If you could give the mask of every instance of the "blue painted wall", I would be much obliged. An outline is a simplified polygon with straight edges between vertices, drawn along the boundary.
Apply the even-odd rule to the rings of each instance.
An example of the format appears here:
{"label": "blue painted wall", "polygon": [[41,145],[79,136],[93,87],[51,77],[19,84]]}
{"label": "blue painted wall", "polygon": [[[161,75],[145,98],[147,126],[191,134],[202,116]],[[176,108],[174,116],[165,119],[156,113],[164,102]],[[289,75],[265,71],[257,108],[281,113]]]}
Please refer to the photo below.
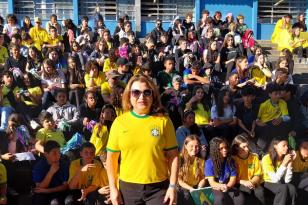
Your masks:
{"label": "blue painted wall", "polygon": [[257,39],[264,40],[270,40],[271,38],[271,36],[274,30],[275,24],[262,24],[258,23],[257,26]]}

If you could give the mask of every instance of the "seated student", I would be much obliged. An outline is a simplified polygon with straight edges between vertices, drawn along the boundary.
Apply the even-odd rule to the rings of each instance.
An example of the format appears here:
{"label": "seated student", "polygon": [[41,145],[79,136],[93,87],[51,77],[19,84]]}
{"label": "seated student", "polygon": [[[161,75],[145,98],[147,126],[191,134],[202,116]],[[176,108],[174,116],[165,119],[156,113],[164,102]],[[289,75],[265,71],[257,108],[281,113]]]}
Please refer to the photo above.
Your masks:
{"label": "seated student", "polygon": [[184,145],[184,142],[187,136],[192,135],[194,135],[198,136],[198,140],[201,148],[200,152],[204,158],[206,153],[206,148],[208,145],[207,139],[205,137],[202,129],[199,128],[195,123],[195,113],[191,110],[186,110],[183,115],[183,125],[179,127],[176,131],[176,137],[178,145],[178,149],[181,151]]}
{"label": "seated student", "polygon": [[44,144],[49,141],[52,140],[57,142],[57,145],[58,143],[60,147],[63,147],[66,142],[65,138],[62,132],[56,129],[56,125],[51,114],[47,112],[42,112],[39,117],[40,123],[43,127],[44,128],[39,129],[36,134],[36,138],[35,149],[41,153],[44,153]]}
{"label": "seated student", "polygon": [[237,73],[230,73],[230,74],[228,78],[228,84],[222,87],[221,89],[227,89],[230,93],[231,96],[234,101],[235,102],[239,101],[240,98],[241,100],[241,92],[240,94],[241,89],[242,88],[238,87],[239,83],[239,77]]}
{"label": "seated student", "polygon": [[64,199],[66,195],[66,191],[68,190],[68,184],[67,182],[69,174],[69,165],[65,160],[61,159],[60,150],[60,145],[56,141],[50,140],[44,144],[43,151],[44,149],[44,158],[37,162],[34,167],[32,173],[32,179],[35,184],[34,193],[32,197],[32,205],[45,205],[64,204]]}
{"label": "seated student", "polygon": [[94,145],[96,150],[95,155],[96,156],[100,156],[106,151],[107,141],[108,143],[109,133],[110,129],[113,122],[116,117],[116,111],[114,107],[110,104],[105,104],[107,105],[104,105],[101,111],[100,117],[100,121],[94,126],[90,140],[90,142]]}
{"label": "seated student", "polygon": [[279,85],[271,83],[267,85],[266,90],[270,98],[261,104],[259,109],[257,118],[256,122],[257,126],[256,132],[257,132],[258,139],[257,143],[260,148],[265,152],[272,139],[277,136],[283,136],[287,135],[287,131],[288,131],[286,126],[290,119],[286,102],[282,98],[281,100],[280,91],[281,89]]}
{"label": "seated student", "polygon": [[238,120],[238,124],[242,132],[244,132],[248,135],[250,139],[255,137],[256,120],[258,112],[259,107],[258,106],[255,102],[255,98],[256,96],[253,87],[244,87],[241,91],[242,98],[242,102],[238,103],[236,107],[236,111],[235,116],[236,116]]}
{"label": "seated student", "polygon": [[290,64],[288,58],[284,56],[280,56],[277,61],[276,63],[276,67],[272,72],[272,80],[275,81],[277,77],[276,71],[286,70],[284,72],[288,73],[287,74],[287,78],[284,83],[285,84],[294,84],[292,76],[292,69]]}
{"label": "seated student", "polygon": [[239,33],[242,37],[243,36],[245,32],[248,28],[247,24],[244,23],[244,16],[242,15],[238,15],[236,19],[237,19],[237,26],[236,30],[238,34]]}
{"label": "seated student", "polygon": [[80,67],[77,67],[77,60],[75,57],[69,56],[67,62],[68,60],[68,66],[67,79],[69,91],[69,101],[77,107],[78,107],[82,104],[82,100],[84,93],[85,84],[84,79],[84,74],[83,69],[82,71]]}
{"label": "seated student", "polygon": [[[167,56],[172,55],[173,52],[172,51],[173,47],[169,41],[168,37],[168,33],[166,32],[162,32],[161,36],[160,37],[160,41],[157,43],[156,48],[157,54],[158,52],[160,56],[164,57]],[[164,54],[161,54],[159,53],[163,53]]]}
{"label": "seated student", "polygon": [[0,204],[7,204],[7,195],[6,197],[7,191],[7,172],[5,167],[1,162],[0,165]]}
{"label": "seated student", "polygon": [[90,139],[93,127],[99,120],[101,111],[101,106],[97,104],[97,100],[98,100],[96,92],[92,91],[87,91],[85,94],[84,98],[84,102],[79,108],[80,117],[79,122],[80,129],[79,131],[83,133],[85,137],[86,141]]}
{"label": "seated student", "polygon": [[175,57],[175,65],[176,71],[180,72],[181,73],[183,72],[185,68],[184,65],[184,58],[189,54],[187,53],[192,52],[188,49],[187,48],[187,42],[185,38],[184,37],[180,37],[178,41],[179,47],[180,48],[176,49],[174,53]]}
{"label": "seated student", "polygon": [[254,85],[257,87],[264,88],[269,81],[270,83],[272,76],[272,74],[267,65],[265,61],[265,55],[263,54],[259,54],[254,56],[254,66],[250,67],[250,78],[254,79],[255,81]]}
{"label": "seated student", "polygon": [[218,94],[217,100],[215,105],[212,106],[211,111],[211,118],[213,121],[213,125],[215,129],[216,136],[221,136],[225,138],[231,142],[237,133],[237,117],[235,116],[236,108],[232,101],[232,99],[229,91],[225,89],[221,89]]}
{"label": "seated student", "polygon": [[19,98],[21,96],[17,94],[20,92],[19,88],[14,86],[13,83],[13,73],[10,71],[5,71],[2,75],[2,79],[4,83],[4,84],[0,89],[0,94],[1,104],[0,108],[1,120],[0,131],[5,131],[8,125],[8,118],[13,111],[14,111],[14,107],[16,106],[16,102]]}
{"label": "seated student", "polygon": [[120,75],[121,75],[119,80],[123,82],[125,84],[127,84],[129,80],[133,75],[131,71],[130,70],[131,63],[125,58],[120,57],[120,58],[117,59],[117,65],[118,69],[117,70]]}
{"label": "seated student", "polygon": [[[98,194],[97,190],[101,185],[101,181],[108,181],[107,177],[107,173],[100,162],[94,159],[95,157],[95,147],[91,142],[86,142],[81,145],[80,154],[81,158],[71,162],[69,172],[69,178],[68,182],[70,190],[72,190],[70,194],[66,197],[65,201],[65,205],[71,205],[84,204],[92,205],[96,204]],[[102,203],[103,199],[99,204],[106,204]]]}
{"label": "seated student", "polygon": [[58,129],[65,133],[65,137],[67,141],[68,141],[77,130],[77,122],[79,118],[79,114],[78,110],[75,105],[70,104],[68,100],[67,91],[64,89],[57,89],[55,95],[56,103],[55,103],[47,109],[47,113],[48,112],[53,115],[52,116],[55,123]]}
{"label": "seated student", "polygon": [[122,96],[124,92],[124,87],[119,85],[116,85],[111,94],[111,105],[114,107],[116,114],[117,117],[123,114],[124,113],[122,105]]}
{"label": "seated student", "polygon": [[214,196],[214,205],[231,205],[235,204],[237,205],[241,205],[245,204],[243,193],[242,193],[235,187],[236,183],[236,178],[237,174],[235,162],[232,158],[228,146],[227,142],[222,138],[214,137],[210,142],[210,158],[206,161],[204,171],[205,169],[205,176],[208,180],[209,183],[213,190]]}
{"label": "seated student", "polygon": [[278,50],[282,50],[282,49],[290,47],[289,41],[291,37],[291,30],[292,26],[291,22],[292,18],[291,14],[287,14],[282,17],[282,18],[278,20],[275,26],[274,31],[272,34],[271,38],[271,42],[274,44],[278,44]]}
{"label": "seated student", "polygon": [[193,89],[195,85],[202,84],[208,84],[209,82],[209,78],[205,76],[205,73],[203,68],[201,68],[201,66],[199,62],[194,62],[191,67],[192,68],[186,68],[183,73],[183,76],[184,82],[188,88],[192,90]]}
{"label": "seated student", "polygon": [[7,60],[9,56],[7,48],[4,45],[4,34],[2,33],[0,33],[0,69],[3,69],[6,61]]}
{"label": "seated student", "polygon": [[106,72],[106,82],[102,83],[101,88],[101,92],[103,99],[105,103],[111,103],[111,94],[114,88],[118,85],[123,86],[121,87],[125,88],[125,83],[121,81],[120,80],[121,74],[116,70],[108,70],[110,71]]}
{"label": "seated student", "polygon": [[53,26],[50,26],[49,29],[49,37],[48,42],[43,44],[43,51],[41,52],[45,53],[44,50],[51,48],[55,48],[59,50],[64,51],[64,44],[62,43],[63,39],[63,37],[62,36],[58,34],[57,28]]}
{"label": "seated student", "polygon": [[244,56],[239,56],[241,57],[237,57],[235,61],[235,69],[232,70],[231,73],[235,73],[239,75],[238,76],[239,84],[237,86],[241,88],[248,84],[254,84],[254,81],[250,79],[249,78],[248,65],[248,61],[246,57]]}
{"label": "seated student", "polygon": [[253,55],[255,47],[256,41],[255,42],[253,31],[249,29],[247,29],[242,37],[243,46],[246,52],[246,54],[249,58],[249,56]]}
{"label": "seated student", "polygon": [[265,200],[264,189],[261,185],[262,181],[262,171],[261,164],[257,155],[251,152],[249,148],[249,142],[248,138],[244,135],[237,135],[232,143],[232,150],[233,158],[237,166],[237,183],[241,192],[243,193],[246,199],[252,200],[256,204],[265,205]]}
{"label": "seated student", "polygon": [[297,54],[298,58],[298,62],[301,63],[303,62],[304,63],[308,64],[308,56],[306,61],[304,61],[303,56],[304,54],[308,55],[308,44],[307,40],[303,39],[300,38],[300,28],[298,27],[294,27],[292,30],[292,35],[290,40],[290,44],[291,48],[292,49],[294,54]]}
{"label": "seated student", "polygon": [[167,89],[172,87],[172,78],[177,75],[178,75],[178,72],[174,70],[174,61],[172,57],[166,57],[164,60],[164,68],[166,68],[162,71],[158,72],[157,79],[157,83],[161,92],[162,92]]}
{"label": "seated student", "polygon": [[296,156],[293,162],[293,177],[292,184],[294,184],[297,188],[299,196],[298,200],[299,204],[305,204],[305,201],[306,203],[308,199],[307,195],[308,189],[307,183],[308,185],[308,140],[307,139],[303,139],[298,142],[299,148],[296,152]]}
{"label": "seated student", "polygon": [[178,175],[179,186],[177,200],[177,205],[193,205],[195,204],[192,198],[191,199],[190,191],[194,191],[192,190],[205,187],[206,181],[204,174],[204,166],[205,162],[200,156],[200,144],[199,137],[195,135],[188,135],[185,139],[183,146],[181,150],[180,160],[179,177]]}
{"label": "seated student", "polygon": [[107,73],[110,70],[117,70],[116,59],[117,61],[117,53],[116,55],[117,50],[115,48],[111,48],[110,50],[109,48],[108,54],[108,58],[104,60],[103,72]]}
{"label": "seated student", "polygon": [[[16,154],[25,152],[29,152],[33,151],[34,139],[30,135],[29,129],[25,120],[20,114],[12,113],[8,120],[8,127],[6,132],[0,132],[0,147],[1,153],[0,157],[2,162],[5,166],[7,170],[7,179],[8,188],[11,193],[14,192],[19,194],[26,193],[30,193],[32,183],[31,179],[32,165],[32,161],[20,161],[16,160]],[[21,182],[20,179],[24,179]]]}
{"label": "seated student", "polygon": [[264,188],[268,190],[275,195],[274,198],[273,205],[296,205],[296,198],[297,194],[295,186],[290,183],[292,179],[292,168],[295,155],[293,152],[289,152],[288,147],[288,140],[283,137],[278,137],[273,139],[269,147],[268,152],[262,159],[262,163],[264,183]]}
{"label": "seated student", "polygon": [[89,90],[97,92],[99,94],[100,88],[101,84],[105,81],[105,76],[103,72],[99,70],[97,62],[93,60],[88,60],[85,66],[85,74],[84,79],[87,91],[88,90]]}

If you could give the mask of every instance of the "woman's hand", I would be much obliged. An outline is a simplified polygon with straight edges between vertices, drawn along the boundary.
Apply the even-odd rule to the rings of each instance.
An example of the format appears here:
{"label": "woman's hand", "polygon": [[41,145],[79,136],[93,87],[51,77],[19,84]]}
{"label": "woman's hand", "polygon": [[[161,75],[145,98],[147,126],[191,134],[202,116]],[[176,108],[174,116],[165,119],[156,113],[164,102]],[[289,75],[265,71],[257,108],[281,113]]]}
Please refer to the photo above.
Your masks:
{"label": "woman's hand", "polygon": [[250,189],[254,189],[255,188],[254,184],[250,181],[242,180],[240,180],[240,184],[244,186],[249,188]]}
{"label": "woman's hand", "polygon": [[118,189],[112,189],[110,192],[110,198],[113,205],[119,205],[123,204],[123,201],[120,193]]}
{"label": "woman's hand", "polygon": [[165,195],[163,203],[170,205],[172,205],[176,203],[176,191],[175,187],[169,187],[167,190],[166,195]]}
{"label": "woman's hand", "polygon": [[110,190],[109,186],[105,186],[103,187],[98,190],[99,194],[105,195],[109,195],[110,194]]}
{"label": "woman's hand", "polygon": [[1,155],[1,159],[6,160],[13,160],[17,157],[16,156],[10,153],[6,153],[6,154]]}

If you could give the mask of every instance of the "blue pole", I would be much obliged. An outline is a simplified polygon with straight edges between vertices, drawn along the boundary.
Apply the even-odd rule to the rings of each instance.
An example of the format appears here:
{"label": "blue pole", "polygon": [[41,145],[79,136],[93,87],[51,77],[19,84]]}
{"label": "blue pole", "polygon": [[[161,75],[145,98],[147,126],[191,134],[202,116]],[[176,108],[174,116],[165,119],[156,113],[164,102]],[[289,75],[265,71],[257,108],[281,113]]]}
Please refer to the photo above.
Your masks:
{"label": "blue pole", "polygon": [[8,0],[8,12],[9,14],[13,14],[14,12],[14,0]]}
{"label": "blue pole", "polygon": [[78,7],[78,0],[73,0],[73,21],[75,25],[78,25],[79,18]]}
{"label": "blue pole", "polygon": [[257,31],[258,33],[257,29],[258,25],[257,27],[258,21],[258,0],[253,0],[252,11],[252,29],[254,33],[254,36],[257,37]]}
{"label": "blue pole", "polygon": [[201,8],[201,0],[196,0],[195,3],[195,10],[194,8],[195,12],[195,21],[197,25],[199,18],[200,20],[200,16],[201,10],[200,11]]}

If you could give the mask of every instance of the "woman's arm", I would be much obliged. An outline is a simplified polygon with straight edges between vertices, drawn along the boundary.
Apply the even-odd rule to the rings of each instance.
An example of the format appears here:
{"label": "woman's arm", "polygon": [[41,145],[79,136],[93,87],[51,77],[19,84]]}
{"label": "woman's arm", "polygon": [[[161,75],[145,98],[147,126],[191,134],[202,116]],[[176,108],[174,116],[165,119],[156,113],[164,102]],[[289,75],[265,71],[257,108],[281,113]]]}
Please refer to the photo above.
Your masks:
{"label": "woman's arm", "polygon": [[43,144],[41,140],[38,140],[35,144],[35,149],[41,153],[44,153],[44,148]]}
{"label": "woman's arm", "polygon": [[166,151],[166,156],[169,170],[170,176],[169,182],[170,182],[169,188],[167,190],[166,194],[164,198],[164,203],[168,202],[169,205],[171,205],[176,202],[176,190],[175,185],[176,187],[178,177],[179,159],[177,148],[172,150]]}
{"label": "woman's arm", "polygon": [[120,152],[107,152],[107,158],[106,165],[108,177],[109,184],[110,190],[110,198],[111,200],[113,205],[119,205],[123,203],[120,193],[117,186],[118,180],[118,161],[120,154]]}
{"label": "woman's arm", "polygon": [[190,191],[194,189],[194,188],[186,183],[181,179],[179,179],[179,184],[181,187]]}
{"label": "woman's arm", "polygon": [[234,186],[236,183],[236,176],[231,176],[228,183],[227,184],[227,188],[229,189],[233,187],[234,187]]}

